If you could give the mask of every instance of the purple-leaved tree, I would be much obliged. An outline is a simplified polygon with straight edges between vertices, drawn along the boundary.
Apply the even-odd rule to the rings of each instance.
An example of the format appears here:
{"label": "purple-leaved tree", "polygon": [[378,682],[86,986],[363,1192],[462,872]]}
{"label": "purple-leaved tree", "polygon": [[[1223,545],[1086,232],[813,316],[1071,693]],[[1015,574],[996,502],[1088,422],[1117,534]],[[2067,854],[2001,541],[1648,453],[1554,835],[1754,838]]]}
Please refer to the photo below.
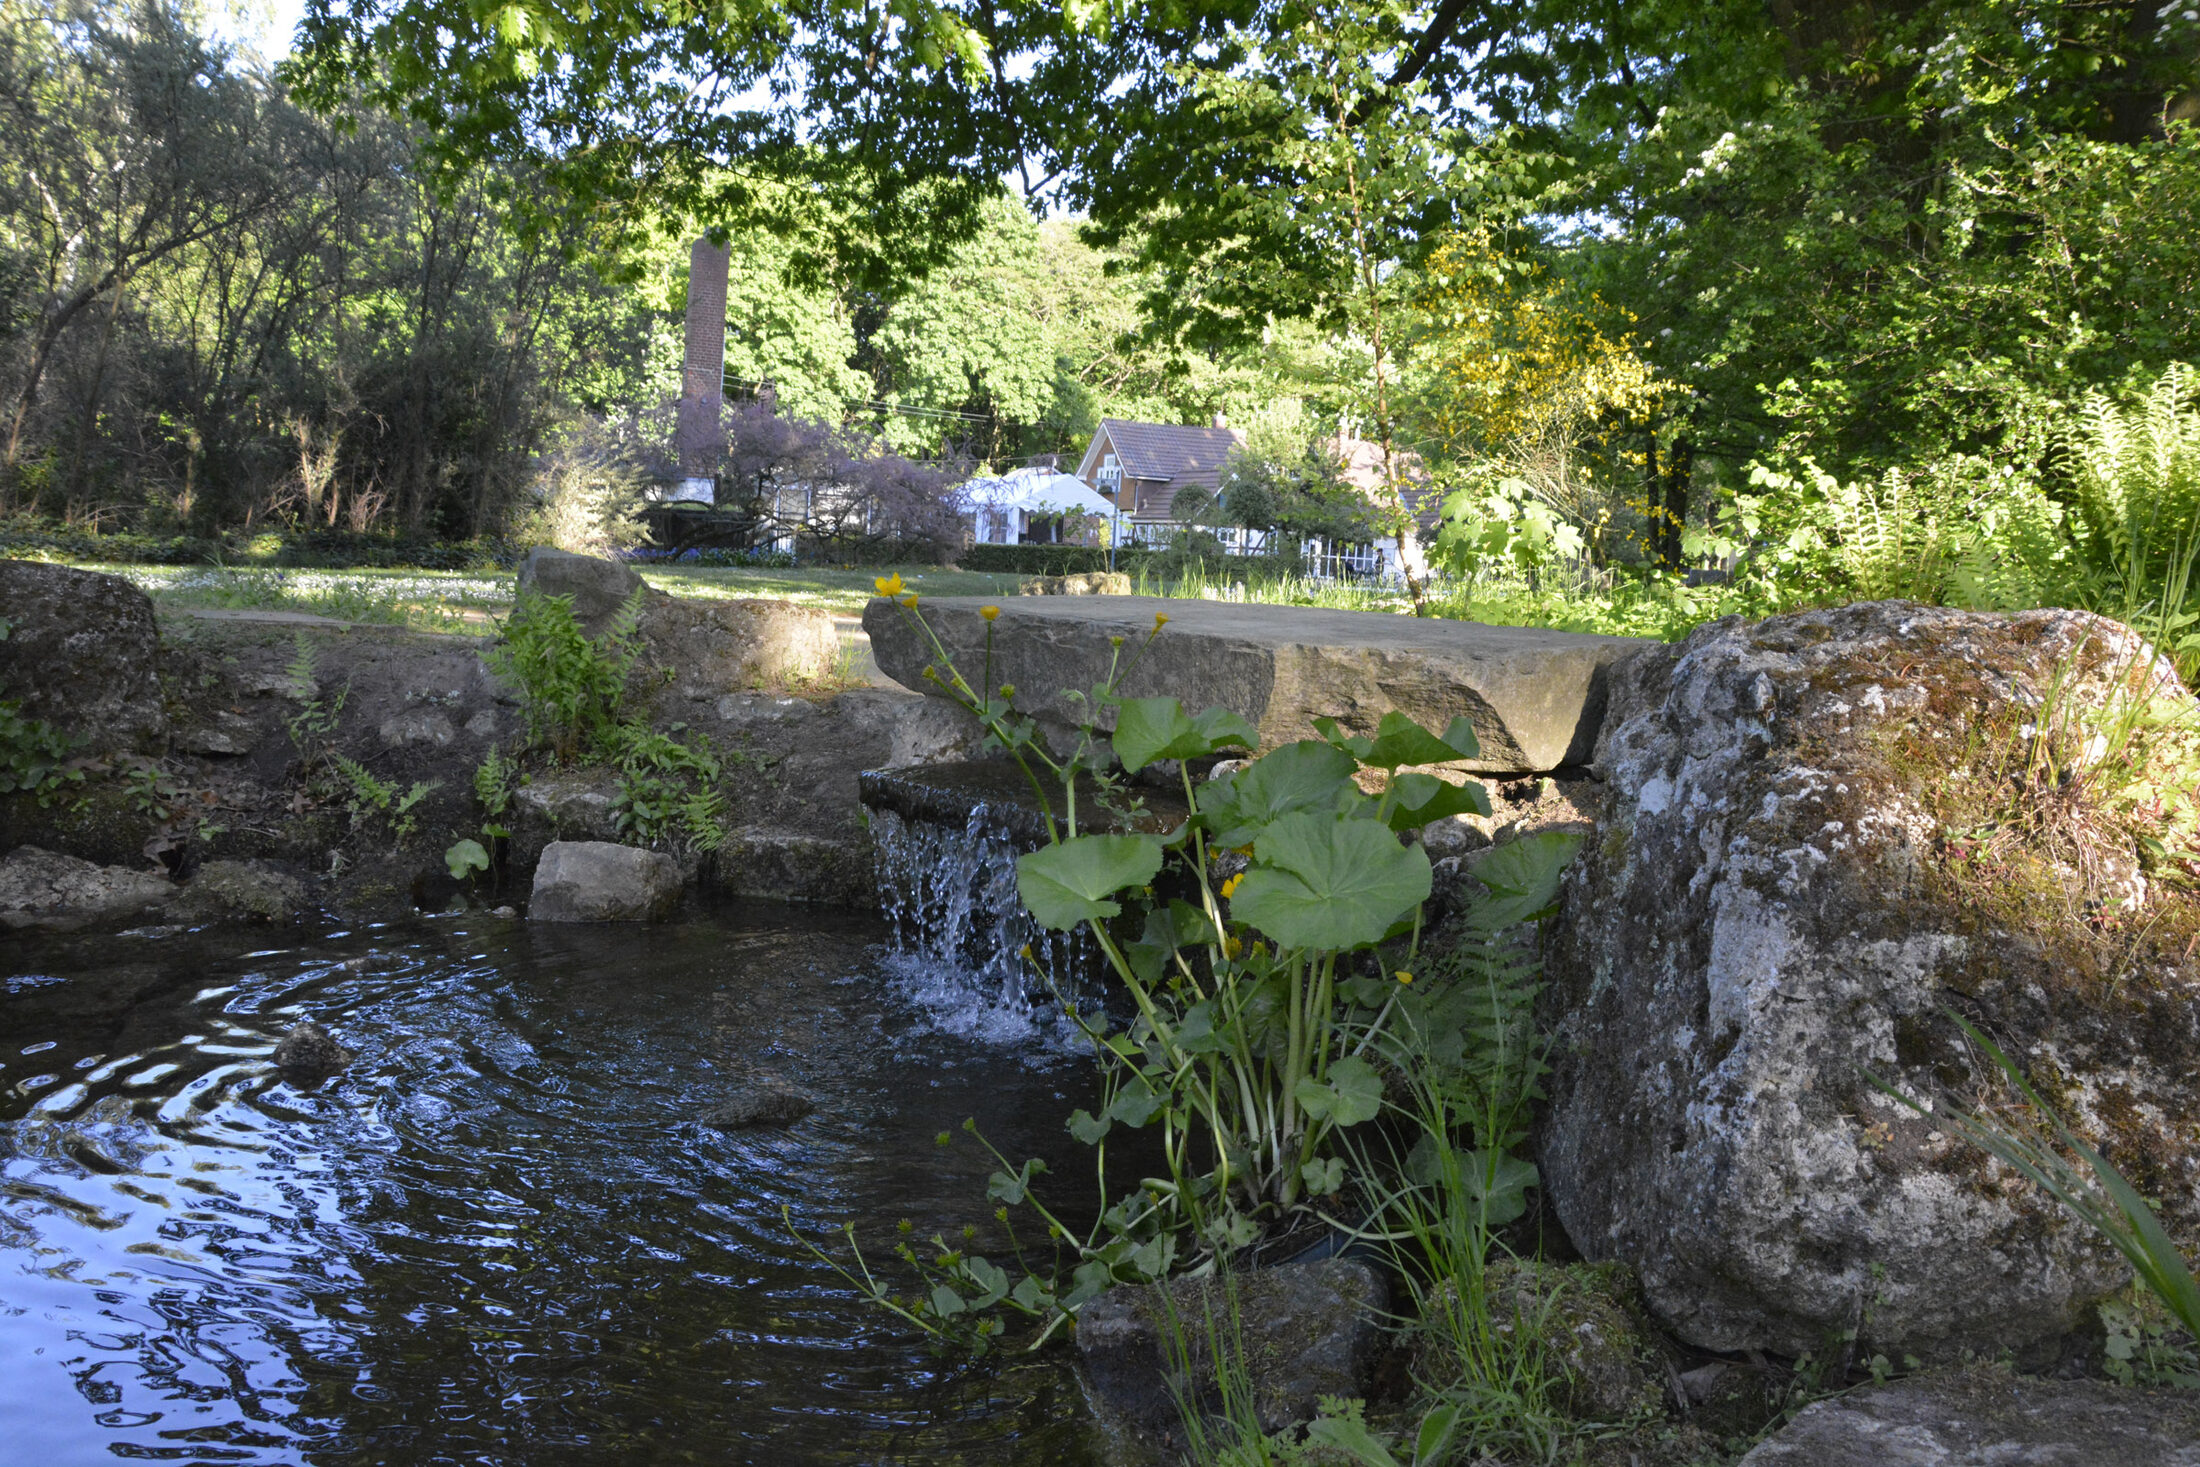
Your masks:
{"label": "purple-leaved tree", "polygon": [[965,509],[957,487],[968,475],[967,465],[919,462],[890,451],[862,429],[782,416],[767,402],[725,403],[720,414],[716,469],[718,507],[744,513],[757,527],[758,541],[790,533],[824,550],[851,559],[874,559],[887,555],[944,559],[960,546]]}

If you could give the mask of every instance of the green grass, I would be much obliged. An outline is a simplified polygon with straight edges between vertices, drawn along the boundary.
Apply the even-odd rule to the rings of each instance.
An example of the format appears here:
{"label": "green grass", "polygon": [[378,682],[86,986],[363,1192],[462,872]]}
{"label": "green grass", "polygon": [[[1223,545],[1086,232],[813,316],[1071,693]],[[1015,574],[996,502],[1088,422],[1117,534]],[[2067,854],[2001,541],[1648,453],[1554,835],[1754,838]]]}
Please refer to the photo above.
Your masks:
{"label": "green grass", "polygon": [[[121,576],[142,587],[162,610],[217,609],[299,612],[341,620],[445,632],[482,634],[511,607],[512,577],[484,573],[372,568],[321,570],[249,566],[165,566],[82,562],[83,568]],[[1577,596],[1503,585],[1436,585],[1430,607],[1441,618],[1675,639],[1721,610],[1716,589],[1624,583],[1608,594]],[[842,616],[858,616],[874,594],[875,579],[898,572],[909,589],[931,596],[1013,597],[1023,576],[917,566],[853,568],[720,568],[654,565],[638,568],[647,584],[672,594],[691,597],[784,599]],[[1195,566],[1173,579],[1138,572],[1132,590],[1141,595],[1399,613],[1410,609],[1403,592],[1290,578],[1243,581]]]}
{"label": "green grass", "polygon": [[304,613],[344,621],[448,632],[480,632],[510,607],[513,590],[511,578],[474,573],[364,568],[317,570],[277,568],[84,564],[83,568],[120,576],[145,590],[160,610],[177,611],[200,609]]}
{"label": "green grass", "polygon": [[717,568],[676,565],[650,565],[638,567],[646,583],[670,594],[698,597],[783,599],[843,615],[859,615],[874,593],[874,580],[899,572],[907,588],[923,595],[1013,597],[1023,577],[1012,574],[951,571],[935,566],[870,567],[847,569],[822,567],[772,568]]}

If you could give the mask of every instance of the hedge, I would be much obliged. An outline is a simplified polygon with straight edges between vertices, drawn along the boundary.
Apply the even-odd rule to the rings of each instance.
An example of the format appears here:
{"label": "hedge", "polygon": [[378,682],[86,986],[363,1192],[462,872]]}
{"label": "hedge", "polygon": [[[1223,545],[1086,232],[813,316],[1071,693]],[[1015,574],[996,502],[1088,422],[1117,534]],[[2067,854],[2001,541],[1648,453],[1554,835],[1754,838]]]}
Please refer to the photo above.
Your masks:
{"label": "hedge", "polygon": [[[1107,549],[1072,545],[979,543],[964,549],[957,560],[964,571],[1054,576],[1102,571],[1110,569]],[[1141,547],[1121,547],[1116,550],[1114,569],[1132,571],[1156,553]]]}
{"label": "hedge", "polygon": [[21,521],[0,527],[0,557],[84,561],[113,564],[189,565],[194,564],[265,565],[292,568],[346,568],[357,567],[462,570],[510,567],[518,559],[516,549],[494,541],[453,542],[417,540],[336,531],[272,534],[167,537],[135,532],[92,533]]}

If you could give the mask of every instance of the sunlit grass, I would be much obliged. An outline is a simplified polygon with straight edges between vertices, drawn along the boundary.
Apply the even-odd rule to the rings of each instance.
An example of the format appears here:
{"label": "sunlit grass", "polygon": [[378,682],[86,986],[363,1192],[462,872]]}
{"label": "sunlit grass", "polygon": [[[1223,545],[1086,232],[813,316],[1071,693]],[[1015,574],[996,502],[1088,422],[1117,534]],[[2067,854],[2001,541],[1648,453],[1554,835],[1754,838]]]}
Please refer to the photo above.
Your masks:
{"label": "sunlit grass", "polygon": [[302,613],[343,621],[447,632],[480,632],[511,606],[514,585],[509,577],[456,572],[361,568],[337,571],[242,567],[91,565],[85,568],[120,576],[145,590],[157,607],[168,610],[228,610]]}
{"label": "sunlit grass", "polygon": [[[511,606],[514,582],[510,575],[375,568],[316,570],[245,566],[220,567],[86,564],[85,568],[122,576],[143,588],[164,609],[262,610],[312,614],[343,621],[475,634],[487,631]],[[1431,588],[1430,609],[1441,618],[1674,640],[1717,612],[1715,589],[1623,583],[1611,591],[1589,594],[1533,590],[1523,584],[1440,581]],[[908,589],[930,596],[1013,597],[1025,576],[950,570],[938,566],[761,568],[652,565],[637,567],[646,583],[667,593],[690,597],[783,599],[845,617],[860,616],[879,577],[898,573]],[[1242,579],[1218,568],[1197,567],[1167,577],[1143,568],[1132,576],[1132,591],[1140,595],[1393,613],[1411,610],[1402,589],[1290,578]]]}

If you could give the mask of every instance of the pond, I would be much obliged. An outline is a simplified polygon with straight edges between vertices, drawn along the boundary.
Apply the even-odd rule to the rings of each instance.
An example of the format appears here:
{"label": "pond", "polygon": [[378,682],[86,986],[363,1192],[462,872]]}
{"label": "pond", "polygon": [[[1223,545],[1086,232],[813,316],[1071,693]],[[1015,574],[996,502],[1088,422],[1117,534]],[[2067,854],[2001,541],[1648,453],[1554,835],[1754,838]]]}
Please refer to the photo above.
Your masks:
{"label": "pond", "polygon": [[[1042,1155],[1065,1184],[1090,1176],[1061,1119],[1090,1098],[1091,1065],[1013,1006],[990,1005],[882,949],[883,927],[756,904],[660,927],[553,927],[471,916],[392,927],[11,940],[0,961],[0,1460],[52,1467],[123,1459],[263,1463],[1073,1463],[1097,1460],[1097,1442],[1064,1351],[970,1362],[934,1357],[914,1332],[862,1300],[782,1224],[844,1257],[843,1222],[885,1263],[902,1218],[924,1236],[987,1218],[988,1159],[959,1129],[972,1114],[1010,1155]],[[787,1128],[719,1130],[705,1118],[750,1074],[784,1078],[815,1098],[816,1112]],[[306,1017],[325,1025],[356,1057],[330,1082],[303,1090],[277,1076],[269,1058],[282,1031]]]}

